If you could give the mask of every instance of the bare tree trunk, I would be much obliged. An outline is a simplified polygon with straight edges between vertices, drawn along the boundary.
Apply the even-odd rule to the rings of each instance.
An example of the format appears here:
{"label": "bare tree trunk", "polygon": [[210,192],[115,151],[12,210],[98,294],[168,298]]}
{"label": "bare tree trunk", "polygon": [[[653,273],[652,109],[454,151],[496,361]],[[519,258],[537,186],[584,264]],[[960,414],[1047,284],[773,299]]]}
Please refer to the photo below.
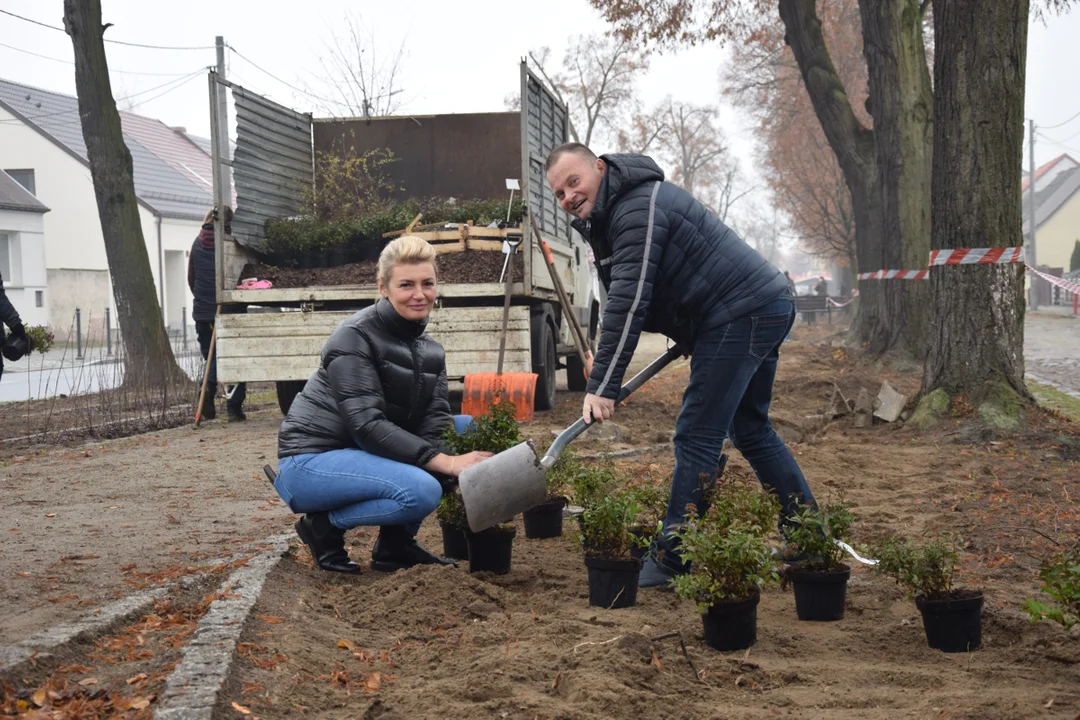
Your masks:
{"label": "bare tree trunk", "polygon": [[125,344],[125,386],[164,388],[171,382],[190,382],[176,362],[164,327],[142,230],[134,187],[132,159],[123,139],[120,118],[112,94],[103,42],[100,0],[64,0],[64,25],[73,42],[79,110],[95,192],[122,338]]}
{"label": "bare tree trunk", "polygon": [[[930,199],[933,140],[933,96],[922,31],[922,14],[919,0],[860,0],[865,55],[868,68],[869,92],[868,108],[874,120],[878,182],[882,196],[882,266],[866,269],[921,269],[927,266],[930,244]],[[883,304],[880,323],[867,334],[871,353],[895,352],[922,361],[929,346],[929,288],[927,282],[895,279],[874,281],[880,286]]]}
{"label": "bare tree trunk", "polygon": [[[935,0],[935,68],[932,239],[934,249],[1013,246],[1021,236],[1021,181],[1024,99],[1029,0]],[[967,395],[986,423],[1004,427],[1016,426],[1020,407],[1030,398],[1024,382],[1023,333],[1024,312],[1022,264],[936,267],[931,270],[932,339],[923,377],[922,399],[915,418],[921,426],[947,407],[949,396]]]}
{"label": "bare tree trunk", "polygon": [[[858,268],[862,271],[881,269],[881,214],[874,131],[863,126],[852,111],[849,99],[827,49],[815,0],[779,0],[779,12],[786,29],[785,40],[792,50],[816,114],[841,169],[851,194]],[[851,330],[853,339],[866,342],[881,325],[879,318],[882,305],[881,281],[860,281],[860,297]]]}

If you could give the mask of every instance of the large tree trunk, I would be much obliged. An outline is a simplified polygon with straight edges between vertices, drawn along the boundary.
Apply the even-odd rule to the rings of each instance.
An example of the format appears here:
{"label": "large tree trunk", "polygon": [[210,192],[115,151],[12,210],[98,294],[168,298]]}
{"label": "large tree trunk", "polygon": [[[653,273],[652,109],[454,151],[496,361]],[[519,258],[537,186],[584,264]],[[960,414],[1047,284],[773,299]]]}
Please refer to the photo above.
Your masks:
{"label": "large tree trunk", "polygon": [[137,388],[165,388],[171,382],[187,382],[186,376],[176,363],[164,326],[142,230],[134,187],[132,159],[123,139],[120,117],[112,94],[103,42],[100,0],[64,0],[64,25],[73,42],[78,104],[104,240],[118,319],[125,348],[125,385]]}
{"label": "large tree trunk", "polygon": [[[882,266],[866,270],[887,269],[919,270],[927,266],[930,247],[931,214],[930,210],[933,137],[933,96],[922,31],[922,14],[919,0],[859,0],[864,35],[864,53],[868,68],[869,95],[868,108],[874,120],[878,180],[881,193],[882,237]],[[929,287],[925,281],[895,279],[874,281],[881,287],[883,305],[878,324],[865,330],[872,354],[892,352],[923,360],[929,347]]]}
{"label": "large tree trunk", "polygon": [[[856,253],[860,272],[881,269],[881,215],[874,131],[863,126],[853,112],[846,92],[828,51],[814,0],[779,0],[779,12],[786,29],[785,40],[792,50],[816,114],[840,167],[851,194],[855,228]],[[860,296],[852,326],[852,337],[860,341],[869,341],[869,332],[880,326],[879,315],[882,305],[881,281],[859,281]]]}
{"label": "large tree trunk", "polygon": [[[1029,0],[935,0],[935,69],[932,240],[934,249],[1013,246],[1021,236],[1021,180],[1026,50]],[[1018,408],[1030,397],[1024,383],[1023,334],[1023,268],[1022,264],[940,266],[931,269],[932,340],[923,376],[920,418],[947,405],[946,396],[967,395],[987,423],[1008,427],[1017,424]]]}

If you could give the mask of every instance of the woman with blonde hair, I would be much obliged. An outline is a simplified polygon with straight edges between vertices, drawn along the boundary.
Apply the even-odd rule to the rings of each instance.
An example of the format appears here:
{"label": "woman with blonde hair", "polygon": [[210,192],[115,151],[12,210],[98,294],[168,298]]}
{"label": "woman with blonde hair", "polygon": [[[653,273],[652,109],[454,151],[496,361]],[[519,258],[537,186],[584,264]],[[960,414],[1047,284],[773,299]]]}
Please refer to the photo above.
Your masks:
{"label": "woman with blonde hair", "polygon": [[441,438],[449,426],[462,431],[471,418],[450,415],[444,349],[424,331],[437,294],[435,251],[426,241],[414,236],[403,236],[386,245],[378,262],[378,285],[382,298],[345,321],[334,331],[322,350],[320,364],[294,402],[279,431],[277,491],[294,512],[306,514],[296,523],[297,534],[308,546],[319,568],[330,571],[359,574],[361,567],[350,560],[344,545],[344,531],[357,526],[380,526],[372,554],[372,570],[391,571],[420,564],[450,564],[422,548],[414,538],[424,518],[434,510],[444,491],[465,468],[491,456],[478,451],[455,457],[442,452]]}

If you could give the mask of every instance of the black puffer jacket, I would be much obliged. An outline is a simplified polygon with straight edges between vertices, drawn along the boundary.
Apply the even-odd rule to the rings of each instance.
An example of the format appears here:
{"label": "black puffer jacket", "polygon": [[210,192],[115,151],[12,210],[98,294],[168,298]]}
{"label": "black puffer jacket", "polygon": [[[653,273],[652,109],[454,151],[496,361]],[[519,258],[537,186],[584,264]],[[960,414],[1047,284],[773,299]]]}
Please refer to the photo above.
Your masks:
{"label": "black puffer jacket", "polygon": [[785,277],[689,193],[665,181],[662,170],[647,155],[602,155],[607,167],[589,221],[576,220],[573,224],[592,246],[599,275],[608,293],[600,343],[586,390],[605,398],[616,398],[642,330],[661,333],[691,349],[701,329],[726,324],[782,296],[788,287]]}
{"label": "black puffer jacket", "polygon": [[359,448],[382,457],[421,467],[441,451],[441,435],[453,422],[449,407],[444,348],[424,332],[427,323],[403,319],[385,298],[347,319],[335,330],[322,350],[320,366],[294,401],[279,431],[278,458],[348,448]]}

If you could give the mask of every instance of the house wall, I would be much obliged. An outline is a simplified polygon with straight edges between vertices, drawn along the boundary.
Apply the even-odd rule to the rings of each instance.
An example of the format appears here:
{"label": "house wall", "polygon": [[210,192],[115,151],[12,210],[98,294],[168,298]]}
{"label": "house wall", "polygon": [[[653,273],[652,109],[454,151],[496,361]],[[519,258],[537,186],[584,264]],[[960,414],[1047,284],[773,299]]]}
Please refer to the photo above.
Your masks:
{"label": "house wall", "polygon": [[[0,210],[0,233],[8,237],[11,277],[4,276],[4,290],[18,312],[25,325],[45,325],[48,321],[49,293],[45,291],[47,281],[44,254],[44,219],[42,213],[17,212]],[[43,307],[36,307],[36,292],[42,292]]]}
{"label": "house wall", "polygon": [[1062,267],[1067,273],[1070,269],[1070,261],[1076,241],[1080,239],[1080,191],[1078,191],[1050,218],[1038,227],[1036,235],[1037,251],[1037,261],[1040,266]]}
{"label": "house wall", "polygon": [[[43,252],[45,273],[47,322],[59,339],[64,339],[73,324],[75,307],[82,308],[83,336],[102,334],[105,307],[112,308],[113,326],[117,326],[104,244],[90,170],[83,163],[32,128],[17,122],[0,122],[0,168],[34,169],[36,196],[52,210],[45,215]],[[162,219],[159,247],[158,218],[140,202],[139,213],[157,297],[162,298],[160,273],[165,264],[166,252],[187,253],[200,227],[199,220]],[[180,263],[174,254],[165,278],[166,319],[178,328],[183,307],[191,308],[191,297],[186,284],[186,253]],[[0,108],[0,121],[17,119]],[[94,328],[88,324],[92,315]]]}

